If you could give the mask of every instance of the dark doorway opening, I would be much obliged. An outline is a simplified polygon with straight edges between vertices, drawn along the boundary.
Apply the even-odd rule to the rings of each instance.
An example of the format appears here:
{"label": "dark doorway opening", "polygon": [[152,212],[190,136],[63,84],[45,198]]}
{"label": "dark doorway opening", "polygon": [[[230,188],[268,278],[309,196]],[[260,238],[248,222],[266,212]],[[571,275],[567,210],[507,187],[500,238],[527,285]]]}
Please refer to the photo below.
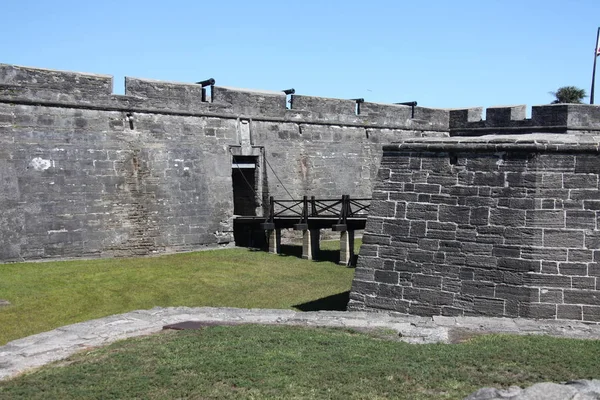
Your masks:
{"label": "dark doorway opening", "polygon": [[257,197],[258,188],[257,187],[257,168],[258,156],[238,156],[234,155],[232,166],[232,177],[234,204],[234,214],[241,216],[256,216],[259,205]]}

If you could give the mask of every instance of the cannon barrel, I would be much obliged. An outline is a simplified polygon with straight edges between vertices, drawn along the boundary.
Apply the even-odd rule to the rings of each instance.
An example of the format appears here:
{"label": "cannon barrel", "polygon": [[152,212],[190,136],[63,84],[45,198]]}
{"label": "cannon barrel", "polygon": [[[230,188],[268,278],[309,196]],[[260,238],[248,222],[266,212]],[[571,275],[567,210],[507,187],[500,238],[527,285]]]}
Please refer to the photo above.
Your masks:
{"label": "cannon barrel", "polygon": [[410,106],[414,107],[417,106],[417,101],[411,101],[409,102],[403,102],[395,103],[393,104],[400,105]]}
{"label": "cannon barrel", "polygon": [[205,80],[197,82],[195,83],[201,85],[202,87],[211,86],[215,85],[216,82],[215,79],[211,78]]}

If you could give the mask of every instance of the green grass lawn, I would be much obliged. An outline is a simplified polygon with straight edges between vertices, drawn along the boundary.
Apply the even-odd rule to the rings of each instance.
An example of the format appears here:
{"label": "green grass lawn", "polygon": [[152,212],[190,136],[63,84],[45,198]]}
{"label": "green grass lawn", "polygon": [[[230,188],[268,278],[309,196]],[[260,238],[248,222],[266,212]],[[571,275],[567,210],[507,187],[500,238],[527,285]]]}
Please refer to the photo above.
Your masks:
{"label": "green grass lawn", "polygon": [[[237,398],[258,399],[328,398],[339,399],[460,399],[482,386],[527,386],[540,381],[599,378],[600,341],[494,335],[477,337],[461,344],[412,345],[387,339],[388,332],[364,334],[343,330],[245,325],[204,328],[199,331],[169,332],[128,340],[75,355],[66,360],[0,384],[0,399],[170,399],[174,398],[205,399]],[[118,313],[158,306],[226,306],[252,308],[338,309],[345,305],[354,270],[329,261],[311,262],[298,258],[299,247],[284,245],[287,257],[242,249],[198,252],[147,258],[84,260],[57,262],[0,264],[0,297],[11,302],[11,306],[0,308],[0,343],[68,324]],[[337,242],[324,242],[323,258],[335,261]]]}
{"label": "green grass lawn", "polygon": [[106,347],[75,355],[57,364],[0,384],[0,399],[232,399],[461,399],[483,386],[506,387],[512,385],[527,386],[540,381],[564,381],[576,378],[597,378],[600,342],[545,337],[496,335],[480,336],[460,344],[412,345],[343,330],[245,325],[224,327],[211,327],[196,331],[169,332],[120,342]]}
{"label": "green grass lawn", "polygon": [[[228,249],[142,258],[82,260],[55,262],[0,264],[0,298],[10,301],[13,305],[0,308],[0,346],[8,341],[73,323],[138,309],[147,309],[156,306],[224,306],[248,308],[285,308],[310,309],[301,305],[325,298],[341,299],[350,288],[354,270],[331,262],[312,262],[293,256],[281,256],[245,249]],[[333,259],[339,246],[339,241],[323,242],[323,258]],[[299,247],[286,246],[286,251],[297,254]]]}

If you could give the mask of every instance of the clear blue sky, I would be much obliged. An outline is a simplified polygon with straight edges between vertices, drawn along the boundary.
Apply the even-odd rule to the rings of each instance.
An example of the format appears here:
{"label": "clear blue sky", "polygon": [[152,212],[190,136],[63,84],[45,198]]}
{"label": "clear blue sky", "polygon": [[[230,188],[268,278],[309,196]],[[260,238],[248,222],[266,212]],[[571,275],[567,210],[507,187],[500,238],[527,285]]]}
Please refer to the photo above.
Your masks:
{"label": "clear blue sky", "polygon": [[383,102],[418,101],[420,105],[432,107],[457,107],[520,104],[536,105],[549,103],[552,99],[548,92],[564,85],[578,86],[589,92],[596,32],[600,22],[600,0],[426,0],[357,1],[353,0],[201,1],[131,1],[3,0],[0,10],[0,62],[27,66],[108,74],[115,76],[115,93],[123,93],[123,76],[190,82],[214,77],[218,85],[273,90],[295,88],[298,94],[343,98],[363,97],[368,101]]}

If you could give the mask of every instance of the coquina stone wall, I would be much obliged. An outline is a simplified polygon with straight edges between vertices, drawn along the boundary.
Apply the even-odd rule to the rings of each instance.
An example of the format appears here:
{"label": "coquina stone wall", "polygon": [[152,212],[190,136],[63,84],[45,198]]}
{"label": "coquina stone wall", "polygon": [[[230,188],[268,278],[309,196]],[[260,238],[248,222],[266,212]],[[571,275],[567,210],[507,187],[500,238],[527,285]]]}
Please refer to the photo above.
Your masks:
{"label": "coquina stone wall", "polygon": [[[600,163],[600,137],[593,134],[560,134],[487,135],[480,130],[480,136],[466,137],[406,139],[401,144],[385,145],[351,294],[349,310],[387,310],[420,315],[476,315],[600,321],[600,194],[599,185]],[[587,106],[586,113],[597,115],[599,107]],[[596,120],[590,121],[589,126],[599,126]]]}
{"label": "coquina stone wall", "polygon": [[264,212],[263,201],[271,195],[280,198],[309,196],[336,197],[346,194],[369,198],[381,155],[381,146],[406,137],[448,135],[449,111],[412,107],[363,102],[358,111],[356,101],[322,98],[215,86],[203,89],[201,85],[126,78],[125,95],[112,94],[112,76],[39,69],[0,64],[0,262],[47,258],[145,255],[171,251],[185,251],[233,243],[234,207],[232,181],[233,155],[256,157],[256,216]]}
{"label": "coquina stone wall", "polygon": [[[549,132],[588,132],[600,130],[597,108],[578,105],[533,106],[531,119],[525,118],[525,106],[488,108],[485,121],[481,117],[482,109],[446,110],[297,95],[287,96],[282,92],[252,90],[131,78],[125,78],[125,95],[112,94],[112,76],[40,69],[0,64],[0,262],[45,258],[127,256],[192,250],[229,244],[234,241],[234,156],[253,157],[255,164],[255,216],[263,215],[267,197],[283,198],[309,196],[340,198],[342,194],[370,198],[384,145],[416,137],[439,137],[486,134],[492,127],[506,133],[542,129]],[[247,187],[241,197],[249,198]]]}

